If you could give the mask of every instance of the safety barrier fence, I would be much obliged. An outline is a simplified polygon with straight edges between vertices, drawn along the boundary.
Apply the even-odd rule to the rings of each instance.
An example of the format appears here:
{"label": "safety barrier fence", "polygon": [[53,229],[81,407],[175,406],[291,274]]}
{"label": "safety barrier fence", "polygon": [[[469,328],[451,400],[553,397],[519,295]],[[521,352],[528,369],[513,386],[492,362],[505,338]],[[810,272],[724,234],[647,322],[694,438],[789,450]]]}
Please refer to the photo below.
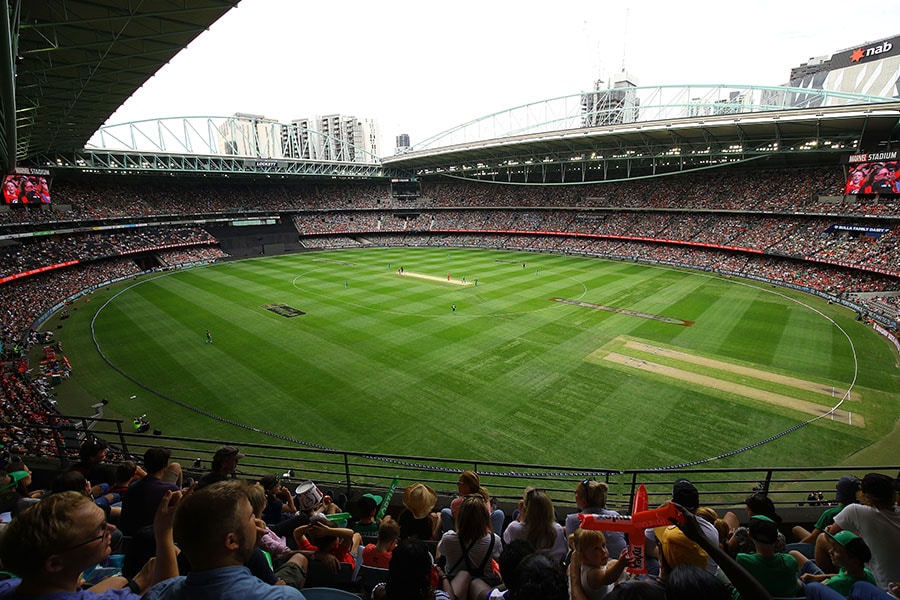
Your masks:
{"label": "safety barrier fence", "polygon": [[[428,484],[444,499],[455,494],[458,474],[467,468],[478,472],[482,483],[501,504],[513,509],[527,485],[539,488],[550,494],[560,514],[573,511],[575,489],[579,482],[590,478],[609,484],[608,508],[628,513],[638,486],[645,484],[651,508],[669,499],[673,482],[681,477],[691,480],[701,493],[703,504],[721,511],[742,507],[746,497],[755,491],[766,491],[781,511],[790,507],[822,505],[834,500],[835,483],[842,475],[855,475],[861,478],[868,472],[880,472],[896,478],[900,468],[896,465],[858,466],[797,466],[793,467],[654,469],[617,469],[594,465],[571,466],[526,464],[475,459],[428,457],[313,448],[292,444],[274,444],[237,440],[171,436],[151,430],[142,433],[134,432],[131,423],[96,417],[65,417],[66,421],[51,428],[15,425],[42,439],[54,439],[57,455],[48,458],[62,469],[78,460],[77,449],[86,435],[94,435],[107,440],[120,459],[130,458],[139,462],[147,447],[162,446],[172,450],[172,461],[181,463],[186,477],[196,478],[210,469],[213,453],[222,445],[236,445],[244,455],[235,476],[253,481],[265,474],[275,474],[291,489],[306,481],[314,481],[324,493],[355,498],[366,492],[385,493],[396,479],[398,491],[392,501],[399,506],[402,488],[417,482]],[[811,499],[809,494],[821,491],[821,498]],[[590,456],[585,456],[585,463],[590,464]]]}

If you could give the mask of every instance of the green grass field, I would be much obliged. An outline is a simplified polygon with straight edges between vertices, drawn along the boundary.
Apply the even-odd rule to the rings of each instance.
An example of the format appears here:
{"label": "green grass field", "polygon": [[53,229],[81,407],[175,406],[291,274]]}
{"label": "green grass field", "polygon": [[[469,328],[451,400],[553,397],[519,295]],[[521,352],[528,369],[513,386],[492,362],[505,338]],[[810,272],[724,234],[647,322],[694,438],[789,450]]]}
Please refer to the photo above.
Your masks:
{"label": "green grass field", "polygon": [[[842,405],[852,424],[824,418],[779,439],[715,463],[720,467],[834,465],[861,459],[891,463],[896,446],[900,391],[896,357],[889,345],[845,309],[806,295],[743,281],[616,261],[486,250],[396,248],[325,252],[256,259],[138,279],[78,300],[58,333],[76,373],[60,386],[60,408],[68,414],[90,414],[89,405],[101,398],[111,399],[104,415],[127,418],[144,413],[167,434],[270,443],[271,438],[218,421],[154,395],[103,362],[90,333],[114,366],[161,394],[220,417],[333,449],[606,468],[645,468],[690,462],[756,443],[810,418],[809,407],[827,410],[854,379],[853,396]],[[306,313],[292,318],[265,308],[277,304]],[[210,329],[214,343],[205,343],[205,330]]]}

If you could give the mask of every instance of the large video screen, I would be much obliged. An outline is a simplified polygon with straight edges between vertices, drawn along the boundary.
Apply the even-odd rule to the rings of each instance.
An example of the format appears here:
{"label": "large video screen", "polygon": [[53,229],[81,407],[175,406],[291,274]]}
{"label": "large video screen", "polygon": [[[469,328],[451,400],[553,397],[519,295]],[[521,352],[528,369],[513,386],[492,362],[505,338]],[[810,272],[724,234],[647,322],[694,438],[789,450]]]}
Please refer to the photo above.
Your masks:
{"label": "large video screen", "polygon": [[23,204],[49,204],[51,200],[50,191],[47,177],[31,175],[14,174],[6,175],[3,181],[3,200],[6,205]]}
{"label": "large video screen", "polygon": [[900,162],[896,161],[888,162],[869,162],[853,164],[845,188],[845,194],[849,195],[866,194],[900,194]]}

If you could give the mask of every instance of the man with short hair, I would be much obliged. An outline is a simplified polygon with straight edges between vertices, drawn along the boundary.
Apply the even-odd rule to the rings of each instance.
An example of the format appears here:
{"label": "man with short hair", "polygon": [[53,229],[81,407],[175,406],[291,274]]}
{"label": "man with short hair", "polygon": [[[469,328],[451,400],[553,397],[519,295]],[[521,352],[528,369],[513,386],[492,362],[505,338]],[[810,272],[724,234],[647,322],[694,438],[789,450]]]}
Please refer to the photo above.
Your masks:
{"label": "man with short hair", "polygon": [[214,455],[211,467],[211,471],[204,474],[199,480],[197,485],[197,489],[203,488],[217,482],[223,481],[233,475],[239,462],[245,456],[237,448],[230,446],[223,446],[218,449]]}
{"label": "man with short hair", "polygon": [[0,600],[10,600],[26,597],[38,600],[139,600],[141,592],[153,584],[176,575],[178,571],[172,534],[172,517],[181,498],[180,492],[169,493],[160,503],[154,524],[155,534],[158,541],[158,551],[152,568],[146,567],[131,580],[121,577],[111,577],[101,581],[86,592],[79,588],[82,572],[110,556],[110,534],[113,529],[107,522],[103,511],[87,496],[77,492],[67,491],[52,495],[22,512],[8,525],[0,541],[0,558],[5,568],[20,577],[0,582]]}
{"label": "man with short hair", "polygon": [[133,575],[156,551],[152,527],[156,511],[162,499],[170,492],[177,492],[181,487],[174,481],[179,479],[181,471],[177,463],[169,464],[171,453],[167,448],[151,447],[145,451],[143,461],[147,475],[131,485],[123,498],[119,526],[127,538],[124,546],[125,556],[123,571],[127,576]]}
{"label": "man with short hair", "polygon": [[158,583],[147,592],[144,600],[254,600],[258,599],[285,600],[304,600],[303,594],[293,587],[267,584],[255,577],[245,565],[252,555],[259,535],[263,532],[256,520],[248,497],[246,484],[238,480],[215,483],[196,491],[182,502],[174,520],[174,537],[193,568],[189,574]]}
{"label": "man with short hair", "polygon": [[126,535],[133,535],[139,530],[152,525],[155,513],[160,501],[168,491],[180,491],[179,481],[181,474],[180,466],[176,463],[170,464],[169,460],[172,453],[167,448],[159,447],[151,447],[144,452],[143,462],[147,475],[131,485],[122,500],[122,509],[120,527]]}

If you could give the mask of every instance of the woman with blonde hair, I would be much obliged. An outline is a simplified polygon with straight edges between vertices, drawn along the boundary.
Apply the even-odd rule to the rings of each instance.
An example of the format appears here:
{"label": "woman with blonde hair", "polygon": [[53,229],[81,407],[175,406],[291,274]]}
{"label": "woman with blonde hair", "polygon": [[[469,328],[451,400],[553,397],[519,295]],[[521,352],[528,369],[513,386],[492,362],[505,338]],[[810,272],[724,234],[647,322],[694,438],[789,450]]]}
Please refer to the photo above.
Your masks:
{"label": "woman with blonde hair", "polygon": [[[580,527],[579,514],[596,514],[615,517],[622,516],[617,512],[606,508],[608,493],[608,483],[591,479],[584,479],[576,487],[574,495],[579,512],[566,515],[565,526],[567,535],[573,535]],[[624,534],[620,532],[604,531],[605,541],[611,556],[616,557],[627,545]]]}
{"label": "woman with blonde hair", "polygon": [[271,577],[275,576],[276,582],[286,584],[299,589],[304,585],[308,568],[308,559],[298,551],[290,548],[283,539],[271,530],[262,519],[262,515],[267,503],[267,495],[263,486],[258,483],[246,487],[246,493],[256,519],[258,529],[265,526],[265,533],[257,536],[257,550],[266,551],[270,556],[274,572],[271,576],[266,569],[267,561],[259,559],[255,554],[250,566],[251,571],[261,579],[272,584]]}
{"label": "woman with blonde hair", "polygon": [[524,540],[530,543],[537,551],[547,555],[560,563],[568,551],[568,545],[565,529],[557,522],[552,502],[549,496],[541,490],[529,486],[526,490],[524,498],[520,503],[520,512],[517,520],[510,523],[503,535],[503,540],[507,543],[517,540]]}

